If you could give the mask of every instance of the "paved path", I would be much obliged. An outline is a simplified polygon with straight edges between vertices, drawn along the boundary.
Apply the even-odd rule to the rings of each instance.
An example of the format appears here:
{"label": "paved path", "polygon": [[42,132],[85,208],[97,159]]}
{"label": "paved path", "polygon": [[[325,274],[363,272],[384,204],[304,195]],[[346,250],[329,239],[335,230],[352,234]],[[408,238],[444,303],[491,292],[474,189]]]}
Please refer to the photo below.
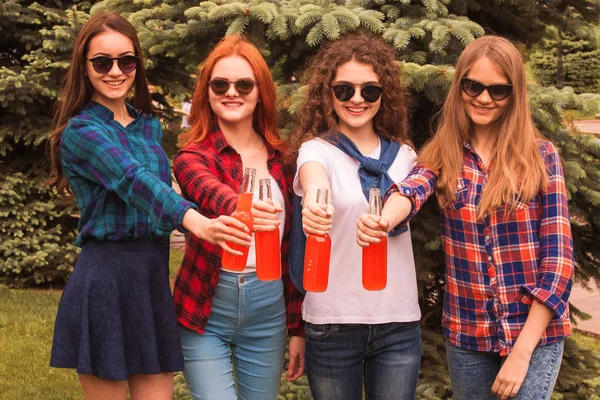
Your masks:
{"label": "paved path", "polygon": [[585,331],[591,332],[600,336],[600,289],[596,288],[591,291],[589,291],[579,285],[575,285],[571,293],[570,302],[582,311],[591,315],[592,319],[585,321],[580,321],[576,328]]}
{"label": "paved path", "polygon": [[595,119],[593,120],[573,120],[572,122],[575,126],[579,130],[584,133],[594,134],[600,138],[600,119]]}

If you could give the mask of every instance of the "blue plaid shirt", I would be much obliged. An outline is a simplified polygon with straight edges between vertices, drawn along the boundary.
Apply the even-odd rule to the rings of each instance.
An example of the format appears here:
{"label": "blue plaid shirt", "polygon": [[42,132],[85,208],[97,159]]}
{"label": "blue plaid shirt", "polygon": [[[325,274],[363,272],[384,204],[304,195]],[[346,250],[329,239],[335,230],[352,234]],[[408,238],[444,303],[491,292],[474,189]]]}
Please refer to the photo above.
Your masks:
{"label": "blue plaid shirt", "polygon": [[171,187],[171,174],[169,161],[161,146],[162,130],[159,121],[153,116],[138,113],[131,106],[127,105],[129,112],[136,119],[125,128],[114,120],[112,112],[105,106],[90,100],[80,114],[71,119],[64,131],[61,142],[61,156],[64,172],[75,194],[80,212],[79,231],[75,244],[80,247],[88,240],[131,240],[167,237],[173,229],[180,229],[184,214],[190,208],[197,208],[194,204],[181,198]]}

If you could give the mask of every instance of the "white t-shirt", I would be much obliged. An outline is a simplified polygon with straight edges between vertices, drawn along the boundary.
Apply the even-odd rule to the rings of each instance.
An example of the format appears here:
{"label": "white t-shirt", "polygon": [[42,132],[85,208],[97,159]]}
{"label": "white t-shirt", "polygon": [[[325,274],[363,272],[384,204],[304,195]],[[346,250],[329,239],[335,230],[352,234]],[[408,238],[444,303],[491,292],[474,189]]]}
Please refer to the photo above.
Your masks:
{"label": "white t-shirt", "polygon": [[[277,214],[280,223],[279,227],[280,239],[280,244],[282,240],[285,221],[285,205],[283,196],[280,188],[275,179],[271,175],[271,192],[273,200],[281,205],[283,211]],[[249,250],[246,268],[242,271],[233,271],[223,268],[225,270],[232,273],[247,273],[256,271],[256,264],[255,241],[255,235],[252,235],[252,241]],[[259,191],[257,186],[253,194],[253,200],[259,200]]]}
{"label": "white t-shirt", "polygon": [[[368,291],[362,287],[362,249],[356,242],[356,222],[360,215],[368,212],[368,202],[362,190],[358,172],[359,162],[324,140],[317,138],[305,142],[300,148],[297,163],[298,172],[304,163],[313,161],[321,164],[325,167],[331,187],[330,200],[335,209],[333,217],[332,229],[329,233],[331,240],[331,252],[329,281],[327,290],[321,293],[307,292],[303,305],[303,320],[314,324],[347,323],[374,324],[393,322],[407,322],[419,320],[421,315],[419,307],[415,266],[410,234],[410,230],[400,235],[388,238],[388,272],[386,289],[379,291]],[[408,175],[416,161],[416,153],[408,146],[402,145],[395,160],[387,172],[394,182],[399,182]],[[300,196],[304,195],[297,172],[294,180],[294,192]],[[378,159],[381,149],[379,145],[375,151],[367,156]]]}

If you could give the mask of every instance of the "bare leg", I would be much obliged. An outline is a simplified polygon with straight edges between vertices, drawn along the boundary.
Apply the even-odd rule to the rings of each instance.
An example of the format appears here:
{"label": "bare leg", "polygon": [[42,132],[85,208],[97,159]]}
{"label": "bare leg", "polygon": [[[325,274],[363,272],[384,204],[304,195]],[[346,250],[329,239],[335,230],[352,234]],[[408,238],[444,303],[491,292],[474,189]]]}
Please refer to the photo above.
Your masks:
{"label": "bare leg", "polygon": [[138,374],[130,375],[128,380],[131,397],[132,400],[171,400],[173,395],[173,373],[169,372],[152,375],[148,375]]}
{"label": "bare leg", "polygon": [[127,381],[114,381],[98,378],[92,375],[79,374],[79,378],[82,386],[85,400],[104,400],[108,399],[121,400],[125,400],[127,395]]}

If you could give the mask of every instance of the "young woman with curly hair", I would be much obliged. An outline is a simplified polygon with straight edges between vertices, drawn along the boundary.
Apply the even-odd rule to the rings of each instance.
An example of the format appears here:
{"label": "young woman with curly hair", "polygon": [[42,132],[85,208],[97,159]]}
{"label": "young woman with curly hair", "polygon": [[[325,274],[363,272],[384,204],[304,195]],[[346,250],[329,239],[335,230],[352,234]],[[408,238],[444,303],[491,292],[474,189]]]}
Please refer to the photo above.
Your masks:
{"label": "young woman with curly hair", "polygon": [[[227,215],[210,220],[195,211],[196,206],[180,197],[171,187],[170,164],[161,145],[162,136],[161,123],[153,116],[140,45],[135,29],[125,18],[113,13],[101,13],[92,17],[81,28],[75,41],[71,62],[56,109],[55,124],[48,146],[51,168],[50,184],[62,194],[75,194],[80,213],[79,232],[75,244],[82,248],[73,272],[64,290],[57,313],[50,365],[61,368],[75,368],[79,376],[85,399],[105,399],[126,400],[128,387],[133,400],[165,400],[173,398],[173,372],[184,368],[179,335],[168,276],[169,236],[173,229],[189,230],[189,235],[222,246],[228,251],[233,251],[225,242],[247,243],[248,233],[244,225]],[[130,104],[125,100],[133,87],[135,91]]]}
{"label": "young woman with curly hair", "polygon": [[251,204],[255,230],[265,231],[280,226],[282,279],[267,281],[257,279],[254,239],[251,244],[247,262],[243,271],[235,271],[221,264],[221,248],[192,236],[186,238],[185,255],[175,283],[174,296],[185,360],[185,379],[195,399],[234,400],[238,399],[267,400],[277,399],[286,346],[286,330],[290,338],[289,347],[290,359],[287,378],[293,380],[301,376],[304,368],[304,334],[300,312],[302,296],[290,281],[286,262],[291,218],[291,191],[292,171],[284,167],[283,157],[284,143],[278,135],[275,86],[267,64],[256,47],[239,35],[223,38],[202,64],[193,97],[190,117],[191,129],[180,137],[181,150],[174,160],[174,173],[185,197],[196,204],[201,212],[213,217],[232,214],[237,206],[244,168],[256,168],[256,178],[270,179],[274,203],[260,201],[257,189]]}
{"label": "young woman with curly hair", "polygon": [[[306,73],[308,89],[306,102],[300,111],[300,124],[292,139],[292,148],[297,151],[297,171],[294,183],[295,194],[303,197],[303,228],[306,233],[321,235],[328,233],[331,239],[331,257],[328,289],[321,293],[307,292],[303,306],[306,334],[306,365],[310,387],[315,399],[361,399],[364,388],[368,399],[414,399],[421,355],[420,319],[415,268],[410,234],[405,226],[390,235],[388,250],[388,274],[387,287],[380,291],[366,291],[362,285],[361,248],[355,244],[355,222],[368,208],[368,187],[373,186],[386,190],[391,182],[404,178],[413,167],[416,157],[408,138],[407,125],[406,96],[399,77],[399,67],[394,58],[394,51],[379,38],[371,35],[357,33],[347,35],[321,49],[313,59]],[[315,201],[318,188],[329,189],[331,203],[321,208]]]}
{"label": "young woman with curly hair", "polygon": [[435,135],[420,153],[418,163],[407,179],[392,187],[380,222],[363,215],[358,223],[357,241],[362,247],[377,242],[389,227],[410,219],[432,193],[436,192],[441,211],[441,235],[445,252],[446,276],[443,323],[453,394],[456,399],[550,399],[560,368],[565,337],[571,333],[568,302],[573,276],[573,248],[565,183],[560,157],[554,145],[543,138],[534,125],[529,108],[525,74],[520,53],[510,41],[496,36],[483,36],[469,44],[459,58],[449,93],[442,110],[440,123]]}

